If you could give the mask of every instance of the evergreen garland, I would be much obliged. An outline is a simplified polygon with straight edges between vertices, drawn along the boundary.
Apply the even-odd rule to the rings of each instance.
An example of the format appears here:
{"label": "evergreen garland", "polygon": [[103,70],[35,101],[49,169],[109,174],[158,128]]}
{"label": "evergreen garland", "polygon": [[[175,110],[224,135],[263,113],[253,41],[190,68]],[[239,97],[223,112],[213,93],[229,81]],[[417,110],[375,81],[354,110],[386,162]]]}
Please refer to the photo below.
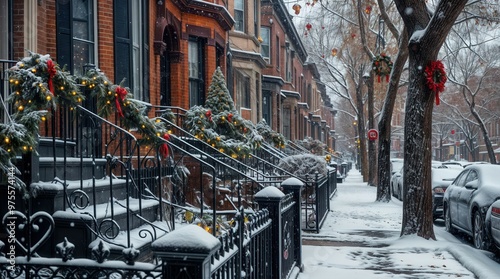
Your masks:
{"label": "evergreen garland", "polygon": [[254,149],[259,148],[263,138],[257,132],[252,122],[242,118],[236,110],[232,99],[226,86],[225,78],[218,66],[212,77],[212,81],[210,85],[205,106],[193,106],[186,114],[186,118],[184,124],[187,130],[197,138],[206,142],[223,153],[229,154],[232,158],[244,158],[249,155]]}
{"label": "evergreen garland", "polygon": [[267,142],[274,145],[277,148],[285,148],[286,144],[286,140],[284,136],[280,133],[277,132],[271,129],[271,128],[267,123],[265,119],[262,119],[258,124],[257,122],[256,128],[258,132],[264,139]]}
{"label": "evergreen garland", "polygon": [[18,112],[44,110],[51,108],[56,109],[56,103],[73,107],[82,101],[84,97],[81,93],[73,77],[69,73],[62,71],[58,65],[52,61],[49,55],[42,55],[30,52],[28,57],[25,57],[14,66],[8,70],[9,80],[13,93],[9,96],[8,101],[12,103]]}
{"label": "evergreen garland", "polygon": [[[147,114],[147,104],[134,99],[127,88],[112,84],[104,74],[97,69],[89,70],[85,76],[75,77],[64,71],[47,55],[42,55],[30,52],[28,57],[23,58],[14,66],[8,70],[10,84],[12,93],[6,100],[12,104],[15,111],[7,124],[0,123],[0,170],[7,174],[13,169],[15,173],[19,175],[19,171],[11,161],[17,155],[23,152],[32,151],[37,142],[40,122],[45,120],[48,109],[56,110],[58,105],[73,108],[83,101],[84,97],[79,89],[79,83],[91,91],[91,96],[96,96],[100,116],[109,117],[113,112],[117,112],[125,129],[136,129],[142,135],[141,142],[156,144],[164,144],[169,137],[164,123],[158,119],[148,119]],[[20,192],[27,196],[25,183],[16,177],[16,186]],[[163,117],[172,120],[173,114],[167,112]]]}

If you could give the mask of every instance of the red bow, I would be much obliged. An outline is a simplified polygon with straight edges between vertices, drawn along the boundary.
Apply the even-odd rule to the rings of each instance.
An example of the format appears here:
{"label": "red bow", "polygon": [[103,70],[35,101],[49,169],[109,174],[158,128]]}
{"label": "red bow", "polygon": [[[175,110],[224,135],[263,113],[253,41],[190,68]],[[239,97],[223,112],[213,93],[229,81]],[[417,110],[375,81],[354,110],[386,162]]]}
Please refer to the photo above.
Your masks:
{"label": "red bow", "polygon": [[[169,154],[169,152],[168,145],[165,143],[161,145],[159,151],[162,157],[166,158]],[[163,135],[163,139],[164,139],[168,141],[170,140],[170,135],[167,133]]]}
{"label": "red bow", "polygon": [[228,121],[228,122],[232,122],[232,120],[233,114],[231,113],[229,113],[227,117]]}
{"label": "red bow", "polygon": [[56,75],[57,71],[53,62],[51,59],[48,59],[47,61],[48,75],[49,73],[48,82],[49,89],[54,95],[54,87],[52,79]]}
{"label": "red bow", "polygon": [[127,94],[127,92],[125,88],[118,86],[115,91],[117,95],[115,99],[116,111],[117,109],[118,114],[120,117],[124,117],[121,107],[121,106],[119,101],[121,100],[123,102]]}

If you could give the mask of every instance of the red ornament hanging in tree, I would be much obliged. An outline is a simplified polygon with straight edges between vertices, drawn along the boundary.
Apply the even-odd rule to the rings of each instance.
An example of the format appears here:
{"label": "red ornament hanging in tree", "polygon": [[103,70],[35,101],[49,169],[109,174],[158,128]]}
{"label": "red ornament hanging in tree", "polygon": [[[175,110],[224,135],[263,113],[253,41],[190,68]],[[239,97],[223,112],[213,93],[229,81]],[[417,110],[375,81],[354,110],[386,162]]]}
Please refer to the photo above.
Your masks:
{"label": "red ornament hanging in tree", "polygon": [[310,31],[310,30],[312,27],[313,26],[309,23],[307,23],[306,26],[305,26],[308,31]]}
{"label": "red ornament hanging in tree", "polygon": [[424,73],[426,77],[426,82],[427,86],[431,91],[435,92],[436,105],[440,105],[439,93],[443,92],[445,88],[445,84],[447,80],[447,76],[444,68],[444,64],[438,60],[436,61],[431,61],[427,66]]}
{"label": "red ornament hanging in tree", "polygon": [[208,110],[205,114],[209,121],[212,121],[212,115],[211,110]]}
{"label": "red ornament hanging in tree", "polygon": [[302,6],[298,4],[294,4],[292,7],[292,8],[295,12],[296,15],[300,14],[301,7]]}
{"label": "red ornament hanging in tree", "polygon": [[338,52],[339,51],[335,48],[334,47],[331,51],[332,56],[336,56]]}
{"label": "red ornament hanging in tree", "polygon": [[371,14],[372,10],[372,6],[371,5],[367,5],[369,6],[366,6],[365,11],[366,14]]}

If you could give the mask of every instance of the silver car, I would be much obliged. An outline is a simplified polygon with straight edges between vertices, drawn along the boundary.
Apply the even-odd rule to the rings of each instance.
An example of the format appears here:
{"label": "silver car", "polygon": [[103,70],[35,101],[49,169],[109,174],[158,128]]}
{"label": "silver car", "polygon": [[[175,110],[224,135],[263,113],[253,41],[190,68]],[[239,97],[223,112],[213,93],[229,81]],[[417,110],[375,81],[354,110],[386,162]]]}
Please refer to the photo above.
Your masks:
{"label": "silver car", "polygon": [[471,236],[475,247],[479,249],[484,249],[488,248],[487,233],[485,226],[485,218],[487,211],[494,201],[500,198],[500,165],[488,164],[474,164],[466,167],[452,183],[448,187],[444,195],[443,207],[445,219],[445,225],[447,230],[452,233],[459,230]]}

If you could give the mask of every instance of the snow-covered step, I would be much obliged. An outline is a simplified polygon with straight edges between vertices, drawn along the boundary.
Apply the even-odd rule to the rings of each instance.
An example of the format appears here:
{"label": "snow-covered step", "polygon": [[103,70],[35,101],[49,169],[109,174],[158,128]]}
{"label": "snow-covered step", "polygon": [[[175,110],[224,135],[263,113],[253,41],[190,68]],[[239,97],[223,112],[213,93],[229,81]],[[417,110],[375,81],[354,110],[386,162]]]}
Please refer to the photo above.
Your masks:
{"label": "snow-covered step", "polygon": [[[66,193],[69,198],[68,201],[75,202],[79,205],[83,203],[87,204],[87,196],[89,205],[104,203],[107,203],[110,199],[112,194],[114,199],[125,199],[127,196],[126,180],[117,178],[109,179],[111,177],[107,176],[99,179],[73,180],[66,180]],[[32,183],[30,187],[37,197],[36,201],[40,205],[45,202],[48,207],[43,210],[45,210],[51,213],[63,209],[63,200],[64,196],[63,187],[63,180],[56,178],[50,182],[40,182]],[[79,197],[79,193],[84,192],[86,196],[84,200],[74,199]],[[131,183],[129,183],[129,188],[130,192],[137,192]],[[53,203],[49,201],[53,199]]]}
{"label": "snow-covered step", "polygon": [[68,141],[64,142],[63,140],[58,139],[54,140],[51,138],[40,138],[38,145],[37,151],[40,157],[53,157],[55,151],[56,157],[62,157],[66,154],[67,157],[71,157],[75,156],[76,152],[76,143],[72,141]]}
{"label": "snow-covered step", "polygon": [[99,179],[105,176],[107,160],[103,158],[83,158],[83,159],[72,157],[67,157],[66,160],[62,157],[52,157],[39,157],[39,179],[42,181],[52,181],[54,178],[54,166],[56,171],[55,176],[63,179],[65,175],[67,180],[91,179],[94,176]]}
{"label": "snow-covered step", "polygon": [[[132,212],[139,214],[139,200],[130,198],[129,201],[129,226],[127,226],[127,209],[120,205],[126,205],[126,200],[114,200],[114,213],[112,217],[111,212],[111,203],[100,204],[96,206],[97,218],[92,218],[95,209],[91,206],[81,210],[75,210],[57,211],[52,215],[56,225],[53,235],[54,243],[58,243],[63,241],[66,236],[75,246],[74,257],[90,257],[90,249],[91,243],[96,240],[96,236],[91,230],[108,236],[109,241],[123,245],[127,245],[127,232],[129,232],[135,248],[141,250],[145,249],[152,240],[150,236],[143,232],[141,236],[148,236],[144,238],[140,237],[140,230],[145,229],[163,236],[167,223],[158,221],[157,211],[158,207],[158,201],[152,200],[142,200],[142,212],[140,216],[150,222],[162,228],[162,229],[154,231],[148,223],[135,216]],[[110,245],[113,250],[122,250]],[[111,217],[114,222],[111,222]]]}

